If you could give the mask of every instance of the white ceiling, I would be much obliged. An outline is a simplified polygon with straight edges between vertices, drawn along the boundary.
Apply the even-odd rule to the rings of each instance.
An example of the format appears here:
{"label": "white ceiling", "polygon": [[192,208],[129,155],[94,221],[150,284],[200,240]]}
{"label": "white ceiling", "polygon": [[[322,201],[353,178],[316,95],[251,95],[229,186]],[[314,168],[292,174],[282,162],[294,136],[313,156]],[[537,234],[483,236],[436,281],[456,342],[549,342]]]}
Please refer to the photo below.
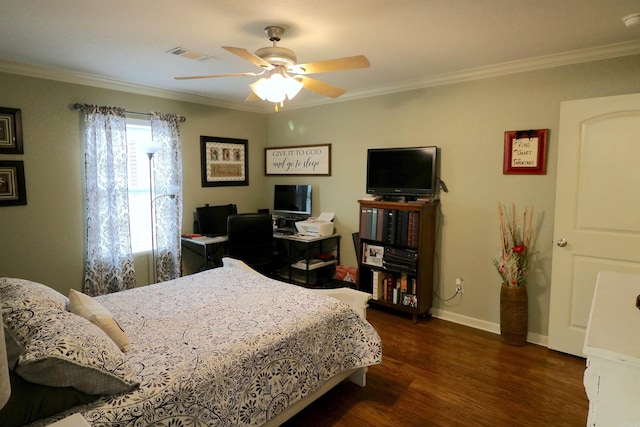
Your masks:
{"label": "white ceiling", "polygon": [[[268,25],[282,25],[286,31],[279,45],[295,51],[301,63],[362,54],[369,58],[372,68],[317,74],[312,77],[346,89],[347,93],[338,100],[399,91],[473,78],[602,58],[640,53],[640,25],[626,27],[622,21],[623,16],[640,11],[640,0],[227,0],[0,0],[0,70],[105,87],[121,87],[135,91],[254,111],[272,111],[272,105],[261,101],[243,102],[249,92],[248,84],[257,78],[240,77],[179,81],[172,77],[180,76],[258,71],[257,67],[220,48],[224,45],[245,48],[252,51],[271,44],[262,30]],[[294,108],[336,101],[308,91],[304,91],[284,107]],[[165,52],[174,47],[183,47],[214,58],[201,63]]]}

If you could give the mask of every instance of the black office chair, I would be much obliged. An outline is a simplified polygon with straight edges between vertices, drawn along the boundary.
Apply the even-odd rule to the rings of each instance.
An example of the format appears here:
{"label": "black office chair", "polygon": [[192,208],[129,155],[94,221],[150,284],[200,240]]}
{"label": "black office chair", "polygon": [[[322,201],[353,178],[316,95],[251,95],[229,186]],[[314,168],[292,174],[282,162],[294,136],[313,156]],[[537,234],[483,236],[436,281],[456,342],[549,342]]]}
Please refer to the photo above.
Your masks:
{"label": "black office chair", "polygon": [[271,215],[259,213],[247,213],[239,214],[229,215],[227,219],[227,234],[226,251],[228,256],[234,258],[241,260],[256,270],[266,275],[271,275],[274,269],[273,238],[273,225]]}

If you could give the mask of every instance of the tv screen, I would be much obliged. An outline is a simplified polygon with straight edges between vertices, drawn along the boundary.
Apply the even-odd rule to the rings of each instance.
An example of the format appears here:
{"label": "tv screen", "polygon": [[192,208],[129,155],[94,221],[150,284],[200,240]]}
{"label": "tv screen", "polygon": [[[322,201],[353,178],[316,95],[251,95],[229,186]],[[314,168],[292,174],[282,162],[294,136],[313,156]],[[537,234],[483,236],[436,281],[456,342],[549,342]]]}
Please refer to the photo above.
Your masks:
{"label": "tv screen", "polygon": [[311,197],[312,185],[275,185],[274,192],[274,214],[279,215],[284,215],[291,214],[305,216],[311,215]]}
{"label": "tv screen", "polygon": [[367,194],[405,196],[414,197],[420,196],[425,197],[431,197],[436,195],[438,188],[438,163],[439,149],[435,146],[394,148],[369,149],[367,157],[366,190]]}
{"label": "tv screen", "polygon": [[230,205],[196,207],[196,212],[198,228],[198,233],[204,235],[212,237],[222,236],[227,234],[227,217],[238,212],[235,204],[228,204]]}

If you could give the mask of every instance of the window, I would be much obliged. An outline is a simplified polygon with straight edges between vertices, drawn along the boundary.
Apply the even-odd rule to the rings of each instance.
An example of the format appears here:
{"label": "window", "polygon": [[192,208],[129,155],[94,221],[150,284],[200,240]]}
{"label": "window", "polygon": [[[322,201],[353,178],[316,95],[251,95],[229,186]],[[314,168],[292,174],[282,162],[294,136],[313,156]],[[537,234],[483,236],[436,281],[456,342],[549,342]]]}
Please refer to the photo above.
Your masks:
{"label": "window", "polygon": [[143,147],[148,146],[152,140],[151,125],[149,121],[127,117],[127,124],[126,128],[128,151],[128,184],[129,206],[132,251],[134,254],[151,251],[151,221],[149,159]]}

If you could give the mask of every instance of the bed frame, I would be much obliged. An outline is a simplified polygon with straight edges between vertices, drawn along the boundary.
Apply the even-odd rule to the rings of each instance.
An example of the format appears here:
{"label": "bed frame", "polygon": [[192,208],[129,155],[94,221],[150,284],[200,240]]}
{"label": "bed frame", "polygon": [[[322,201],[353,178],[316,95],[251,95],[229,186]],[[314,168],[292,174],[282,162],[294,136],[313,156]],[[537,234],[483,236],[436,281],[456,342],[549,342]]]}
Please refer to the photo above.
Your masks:
{"label": "bed frame", "polygon": [[[298,413],[324,394],[343,381],[348,380],[361,387],[366,386],[366,375],[368,368],[364,367],[346,371],[339,374],[326,381],[319,389],[302,399],[298,401],[276,416],[270,419],[263,427],[276,427],[282,424]],[[363,319],[366,319],[366,309],[368,306],[367,302],[373,296],[367,293],[348,288],[337,288],[335,289],[309,289],[317,293],[331,296],[350,305]],[[258,275],[261,275],[242,261],[227,257],[222,258],[224,266],[235,268],[241,268]]]}

